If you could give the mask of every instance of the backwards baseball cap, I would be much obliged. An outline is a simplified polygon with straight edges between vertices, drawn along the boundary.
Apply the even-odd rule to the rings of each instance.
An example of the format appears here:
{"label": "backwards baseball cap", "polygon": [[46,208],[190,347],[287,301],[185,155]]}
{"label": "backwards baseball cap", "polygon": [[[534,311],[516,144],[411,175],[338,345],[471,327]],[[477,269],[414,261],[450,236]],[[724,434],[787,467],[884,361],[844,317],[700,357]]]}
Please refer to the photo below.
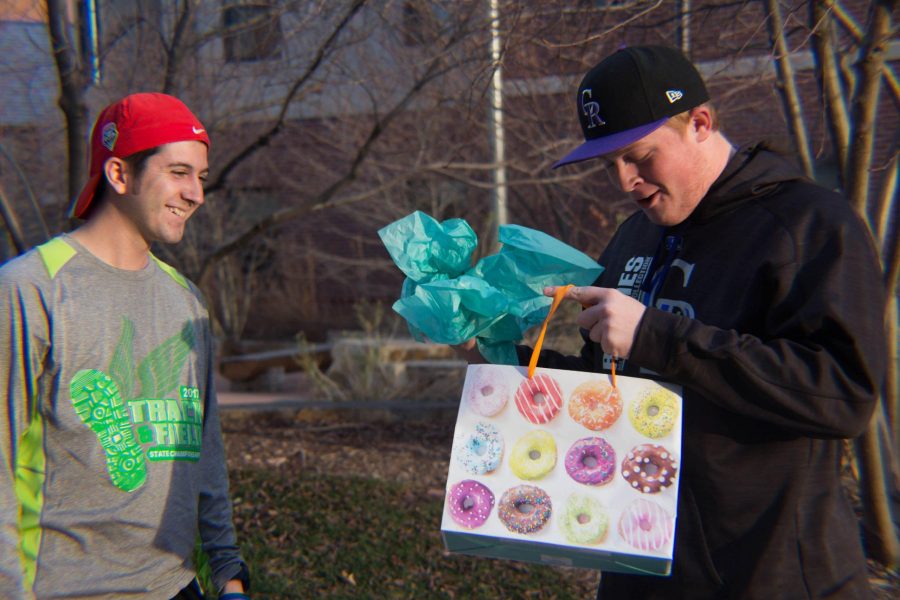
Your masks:
{"label": "backwards baseball cap", "polygon": [[691,109],[710,99],[701,76],[692,63],[678,50],[663,46],[636,46],[623,48],[607,57],[588,72],[580,83],[576,100],[578,115],[585,139],[584,143],[555,164],[553,168],[590,159],[616,151],[640,139],[660,127],[671,117]]}
{"label": "backwards baseball cap", "polygon": [[104,173],[104,165],[110,157],[125,158],[139,152],[169,143],[194,140],[202,142],[209,147],[210,141],[204,126],[182,101],[172,96],[159,93],[136,93],[128,96],[106,107],[99,115],[92,129],[91,137],[89,178],[71,210],[71,216],[78,217],[84,215],[94,199],[95,193]]}

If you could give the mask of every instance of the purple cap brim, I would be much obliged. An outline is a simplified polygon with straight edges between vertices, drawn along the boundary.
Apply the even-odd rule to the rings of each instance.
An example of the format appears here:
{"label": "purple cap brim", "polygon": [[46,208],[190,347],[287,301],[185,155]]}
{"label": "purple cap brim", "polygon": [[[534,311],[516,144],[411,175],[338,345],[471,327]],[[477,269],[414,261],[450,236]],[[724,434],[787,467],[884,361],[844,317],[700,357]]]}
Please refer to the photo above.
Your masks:
{"label": "purple cap brim", "polygon": [[555,169],[564,165],[585,161],[596,157],[614,152],[637,141],[662,126],[670,118],[668,117],[647,124],[614,134],[586,141],[550,168]]}

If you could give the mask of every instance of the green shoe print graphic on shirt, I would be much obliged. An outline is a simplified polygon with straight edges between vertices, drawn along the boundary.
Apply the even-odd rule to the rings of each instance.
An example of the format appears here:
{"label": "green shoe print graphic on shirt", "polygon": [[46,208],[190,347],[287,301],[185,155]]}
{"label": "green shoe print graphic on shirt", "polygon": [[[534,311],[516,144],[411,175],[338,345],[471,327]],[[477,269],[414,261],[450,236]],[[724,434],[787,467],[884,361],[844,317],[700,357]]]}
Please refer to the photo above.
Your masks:
{"label": "green shoe print graphic on shirt", "polygon": [[141,487],[146,479],[146,464],[143,450],[135,440],[130,420],[118,387],[113,379],[101,371],[92,369],[79,371],[72,380],[70,385],[71,399],[76,412],[82,422],[96,434],[106,455],[107,469],[113,484],[127,493]]}
{"label": "green shoe print graphic on shirt", "polygon": [[[131,320],[123,317],[121,331],[111,360],[105,371],[94,369],[80,370],[70,382],[70,391],[72,404],[81,421],[95,433],[106,456],[108,473],[113,484],[123,491],[131,492],[141,487],[147,479],[148,457],[141,444],[153,443],[153,433],[144,425],[138,428],[140,439],[136,439],[134,424],[126,402],[139,402],[147,400],[154,404],[165,403],[168,395],[179,388],[178,377],[196,343],[192,322],[186,322],[180,331],[155,347],[141,360],[136,363],[133,350],[135,335],[135,326]],[[156,460],[152,449],[149,454],[149,460]],[[183,400],[183,392],[179,392],[177,397]],[[199,448],[193,453],[199,455]]]}

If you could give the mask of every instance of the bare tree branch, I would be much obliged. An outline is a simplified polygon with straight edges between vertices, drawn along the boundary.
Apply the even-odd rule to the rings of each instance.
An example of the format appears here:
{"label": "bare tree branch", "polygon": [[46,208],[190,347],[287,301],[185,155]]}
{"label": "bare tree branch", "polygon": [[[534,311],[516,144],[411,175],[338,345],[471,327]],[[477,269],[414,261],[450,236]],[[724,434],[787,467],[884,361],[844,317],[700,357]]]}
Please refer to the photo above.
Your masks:
{"label": "bare tree branch", "polygon": [[[829,10],[833,12],[835,18],[851,36],[854,41],[858,44],[862,44],[864,39],[864,34],[862,28],[856,21],[837,0],[823,0],[828,6]],[[900,84],[892,66],[888,63],[884,63],[884,74],[895,103],[900,109]]]}
{"label": "bare tree branch", "polygon": [[563,42],[554,42],[544,39],[540,40],[542,44],[550,48],[567,48],[588,45],[606,37],[615,31],[623,29],[633,22],[641,18],[655,10],[663,4],[663,0],[658,0],[653,4],[640,12],[621,21],[602,32],[571,42],[561,43]]}
{"label": "bare tree branch", "polygon": [[184,0],[177,3],[183,8],[179,10],[175,24],[172,40],[170,44],[163,43],[165,50],[165,73],[162,90],[163,93],[172,94],[175,90],[176,83],[180,68],[182,55],[182,46],[185,36],[193,17],[191,4],[191,0]]}
{"label": "bare tree branch", "polygon": [[6,228],[9,233],[18,254],[20,254],[26,251],[28,248],[21,226],[17,218],[10,201],[1,184],[0,185],[0,215]]}
{"label": "bare tree branch", "polygon": [[204,260],[197,276],[198,281],[202,283],[210,266],[227,254],[243,247],[259,235],[281,224],[309,213],[328,208],[339,191],[356,179],[360,167],[371,151],[372,147],[393,120],[402,114],[412,99],[430,82],[442,74],[438,68],[440,56],[431,58],[424,73],[394,106],[382,117],[375,122],[366,138],[343,175],[320,194],[312,206],[291,207],[277,211],[262,219],[231,241],[218,248]]}
{"label": "bare tree branch", "polygon": [[[895,213],[894,208],[897,201],[898,165],[899,152],[895,149],[893,156],[889,161],[885,170],[885,177],[876,201],[877,212],[873,213],[873,228],[876,233],[876,240],[883,249],[888,243],[889,228],[891,224],[891,215]],[[888,290],[894,289],[888,286]],[[889,269],[891,265],[886,265]]]}
{"label": "bare tree branch", "polygon": [[810,3],[810,18],[813,31],[813,54],[816,65],[816,72],[827,115],[827,122],[839,167],[839,178],[842,188],[846,180],[846,171],[848,163],[850,129],[848,112],[845,100],[845,95],[841,85],[840,66],[836,50],[830,10],[835,0],[815,0]]}
{"label": "bare tree branch", "polygon": [[235,168],[256,152],[269,144],[272,140],[282,129],[289,109],[297,93],[309,80],[321,65],[332,46],[354,17],[365,4],[367,0],[354,0],[327,38],[319,47],[315,56],[301,75],[293,84],[281,103],[281,108],[277,118],[270,128],[230,159],[219,172],[215,180],[206,187],[206,193],[210,194],[224,187],[228,178]]}
{"label": "bare tree branch", "polygon": [[801,165],[807,177],[814,178],[814,167],[805,125],[803,119],[800,99],[790,58],[790,51],[788,47],[783,24],[779,0],[766,0],[767,20],[770,39],[774,52],[774,59],[778,76],[778,82],[790,131],[800,158]]}
{"label": "bare tree branch", "polygon": [[874,125],[877,108],[881,77],[889,40],[891,35],[891,13],[895,0],[876,0],[873,2],[871,23],[862,48],[859,66],[861,73],[861,79],[857,95],[854,100],[852,111],[854,128],[848,163],[847,193],[853,206],[866,221],[871,224],[867,204],[870,175],[869,168],[874,152]]}

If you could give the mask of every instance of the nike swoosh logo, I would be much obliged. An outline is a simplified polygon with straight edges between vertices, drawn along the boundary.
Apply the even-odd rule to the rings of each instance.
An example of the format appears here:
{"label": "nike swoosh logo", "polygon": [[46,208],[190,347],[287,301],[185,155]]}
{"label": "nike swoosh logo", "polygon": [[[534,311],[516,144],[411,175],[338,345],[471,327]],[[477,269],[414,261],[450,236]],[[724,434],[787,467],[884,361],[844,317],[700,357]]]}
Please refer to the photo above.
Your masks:
{"label": "nike swoosh logo", "polygon": [[194,134],[200,134],[204,132],[204,129],[202,128],[197,128],[193,126],[192,125],[192,130]]}

